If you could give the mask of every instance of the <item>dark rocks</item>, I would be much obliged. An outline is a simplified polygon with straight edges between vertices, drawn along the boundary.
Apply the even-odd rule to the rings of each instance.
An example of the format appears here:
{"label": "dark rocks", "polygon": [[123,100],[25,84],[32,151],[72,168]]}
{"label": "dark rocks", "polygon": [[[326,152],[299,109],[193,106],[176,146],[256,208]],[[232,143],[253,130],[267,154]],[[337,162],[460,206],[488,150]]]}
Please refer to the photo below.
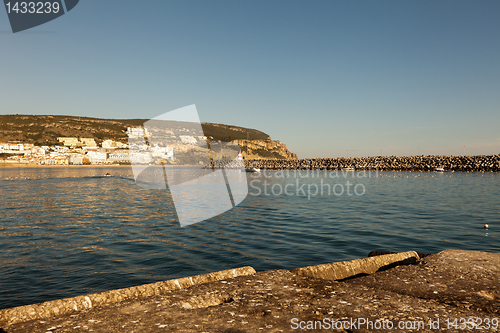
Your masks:
{"label": "dark rocks", "polygon": [[445,171],[468,172],[496,172],[500,171],[500,155],[455,156],[448,156],[430,155],[428,156],[386,156],[342,158],[289,159],[284,159],[280,160],[272,159],[267,159],[245,160],[245,166],[251,166],[265,170],[338,170],[351,167],[357,170],[377,169],[383,171],[433,171],[437,168],[444,168]]}

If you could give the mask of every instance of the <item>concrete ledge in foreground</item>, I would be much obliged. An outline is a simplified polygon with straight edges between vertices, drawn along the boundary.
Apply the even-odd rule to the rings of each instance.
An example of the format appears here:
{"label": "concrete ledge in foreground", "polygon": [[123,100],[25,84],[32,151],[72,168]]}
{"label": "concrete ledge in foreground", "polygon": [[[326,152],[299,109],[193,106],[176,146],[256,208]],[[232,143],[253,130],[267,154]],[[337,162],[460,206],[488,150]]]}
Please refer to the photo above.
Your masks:
{"label": "concrete ledge in foreground", "polygon": [[356,276],[372,274],[380,270],[400,264],[416,263],[420,259],[418,255],[415,251],[408,251],[410,252],[405,252],[358,259],[347,261],[324,264],[320,265],[303,267],[290,270],[291,273],[303,276],[307,276],[329,280],[340,280]]}
{"label": "concrete ledge in foreground", "polygon": [[137,286],[81,296],[51,301],[35,304],[0,310],[0,326],[10,325],[31,320],[47,318],[106,304],[121,302],[129,299],[162,294],[168,291],[181,289],[209,282],[219,281],[244,275],[249,275],[257,273],[253,268],[249,266],[199,275]]}
{"label": "concrete ledge in foreground", "polygon": [[[136,332],[161,333],[165,332],[188,333],[196,332],[217,333],[244,333],[263,332],[278,333],[296,331],[306,331],[299,328],[318,324],[325,325],[309,332],[411,332],[434,333],[440,331],[451,333],[471,332],[472,328],[460,329],[460,323],[452,324],[460,318],[473,318],[476,332],[497,332],[500,328],[500,253],[454,250],[446,250],[439,253],[426,256],[414,264],[402,265],[406,260],[383,266],[375,273],[364,276],[357,272],[355,264],[366,262],[362,260],[350,261],[352,274],[357,273],[355,278],[337,281],[294,274],[286,270],[273,270],[200,284],[186,288],[169,290],[162,294],[148,297],[134,297],[123,301],[85,309],[43,319],[28,320],[1,327],[0,332],[11,333],[55,332],[60,333],[91,332],[96,333],[123,332]],[[333,330],[330,324],[339,323],[348,323],[343,329]],[[388,327],[392,324],[394,329],[379,329],[382,323]],[[410,263],[416,258],[409,256]],[[357,319],[364,319],[365,325]],[[356,321],[357,327],[351,326]]]}

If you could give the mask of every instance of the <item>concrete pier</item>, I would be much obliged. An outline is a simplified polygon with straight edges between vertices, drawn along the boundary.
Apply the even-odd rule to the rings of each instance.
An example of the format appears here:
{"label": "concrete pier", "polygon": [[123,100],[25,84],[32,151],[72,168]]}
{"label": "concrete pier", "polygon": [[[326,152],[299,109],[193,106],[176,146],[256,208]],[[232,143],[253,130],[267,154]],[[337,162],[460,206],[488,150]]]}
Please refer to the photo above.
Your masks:
{"label": "concrete pier", "polygon": [[372,274],[391,266],[396,266],[399,264],[416,263],[419,259],[418,254],[414,251],[383,255],[341,262],[338,262],[293,269],[289,272],[299,275],[331,280],[340,280],[355,276]]}
{"label": "concrete pier", "polygon": [[9,325],[30,320],[49,318],[54,316],[67,314],[77,311],[124,301],[130,299],[163,294],[168,291],[186,288],[205,283],[233,278],[238,276],[245,275],[254,274],[255,270],[252,267],[246,266],[239,268],[233,269],[165,281],[109,291],[93,294],[45,302],[37,304],[17,307],[9,309],[0,310],[0,325]]}
{"label": "concrete pier", "polygon": [[[176,288],[152,295],[140,295],[121,301],[76,310],[63,314],[13,323],[7,314],[13,315],[19,308],[1,310],[1,326],[4,332],[207,332],[235,333],[252,332],[280,332],[303,331],[320,332],[434,332],[444,330],[448,332],[461,332],[482,330],[492,332],[500,330],[500,254],[474,251],[448,250],[420,258],[412,251],[396,255],[392,254],[360,259],[342,263],[352,265],[352,276],[340,279],[325,274],[321,278],[297,274],[300,270],[275,270],[255,273],[249,268],[245,268],[241,275],[235,277],[227,273],[226,277],[180,289]],[[318,265],[306,268],[312,272],[321,270]],[[461,328],[461,318],[466,322],[472,318],[468,325]],[[369,273],[358,273],[356,266]],[[373,266],[365,270],[362,265]]]}

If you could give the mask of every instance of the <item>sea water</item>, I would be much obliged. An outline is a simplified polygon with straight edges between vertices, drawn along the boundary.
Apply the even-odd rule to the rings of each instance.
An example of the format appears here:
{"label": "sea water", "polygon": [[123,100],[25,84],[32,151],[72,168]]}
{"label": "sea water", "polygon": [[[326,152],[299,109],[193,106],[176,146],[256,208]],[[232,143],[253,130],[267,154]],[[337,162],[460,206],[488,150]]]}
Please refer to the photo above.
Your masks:
{"label": "sea water", "polygon": [[[379,172],[366,174],[319,171],[283,172],[270,171],[248,174],[249,192],[245,200],[229,212],[181,229],[169,191],[142,188],[136,184],[130,167],[1,167],[0,175],[0,309],[23,305],[249,265],[258,270],[285,269],[364,257],[373,250],[434,253],[446,249],[458,249],[500,252],[500,173],[457,173]],[[104,177],[108,171],[113,177]],[[485,231],[483,224],[491,227]]]}

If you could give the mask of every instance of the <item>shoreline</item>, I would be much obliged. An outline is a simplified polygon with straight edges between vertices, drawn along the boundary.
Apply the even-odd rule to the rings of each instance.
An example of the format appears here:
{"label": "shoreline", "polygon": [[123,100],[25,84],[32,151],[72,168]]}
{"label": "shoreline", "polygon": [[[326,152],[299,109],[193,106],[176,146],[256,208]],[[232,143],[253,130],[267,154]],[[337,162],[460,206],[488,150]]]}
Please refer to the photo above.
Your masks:
{"label": "shoreline", "polygon": [[[86,168],[93,167],[104,168],[109,167],[107,168],[114,167],[127,167],[131,169],[132,165],[121,165],[117,164],[105,165],[101,164],[89,165],[42,165],[34,164],[12,163],[0,163],[0,168],[5,167],[10,167],[15,168],[19,167],[24,168],[28,167],[35,168],[65,168],[63,167],[71,168],[75,168],[82,167]],[[200,166],[194,165],[166,165],[162,167],[170,168],[174,167],[185,168],[197,168]],[[161,165],[152,165],[150,166],[161,167]],[[149,166],[147,165],[139,165],[142,166]]]}
{"label": "shoreline", "polygon": [[91,167],[101,167],[99,168],[108,167],[132,167],[129,165],[41,165],[33,164],[11,163],[0,163],[0,168],[4,167],[9,168],[7,167],[16,168],[61,168],[68,167],[75,168],[82,167],[86,168]]}
{"label": "shoreline", "polygon": [[[457,156],[449,155],[407,156],[383,156],[361,157],[321,158],[299,159],[248,159],[244,160],[245,168],[255,167],[264,170],[324,170],[328,171],[339,170],[365,171],[369,170],[386,171],[436,172],[438,168],[446,172],[500,172],[500,154],[495,155],[477,155]],[[11,162],[6,163],[5,160],[0,160],[0,167],[118,167],[132,167],[131,164],[122,165],[118,164],[69,165],[46,165],[15,163]],[[201,167],[198,165],[173,165],[167,164],[166,167]]]}
{"label": "shoreline", "polygon": [[[500,172],[500,154],[497,155],[485,155],[451,156],[441,155],[415,156],[384,156],[340,158],[284,159],[252,159],[244,160],[245,168],[255,167],[264,170],[295,170],[299,171],[312,170],[329,171],[340,170],[365,171],[371,170],[384,171],[435,172],[439,167],[446,172]],[[129,164],[125,165],[114,164],[76,165],[45,165],[14,163],[7,163],[0,161],[0,168],[5,167],[49,167],[53,168],[68,167],[133,167]],[[198,165],[164,165],[167,167],[201,167]],[[153,166],[162,166],[158,164]]]}

